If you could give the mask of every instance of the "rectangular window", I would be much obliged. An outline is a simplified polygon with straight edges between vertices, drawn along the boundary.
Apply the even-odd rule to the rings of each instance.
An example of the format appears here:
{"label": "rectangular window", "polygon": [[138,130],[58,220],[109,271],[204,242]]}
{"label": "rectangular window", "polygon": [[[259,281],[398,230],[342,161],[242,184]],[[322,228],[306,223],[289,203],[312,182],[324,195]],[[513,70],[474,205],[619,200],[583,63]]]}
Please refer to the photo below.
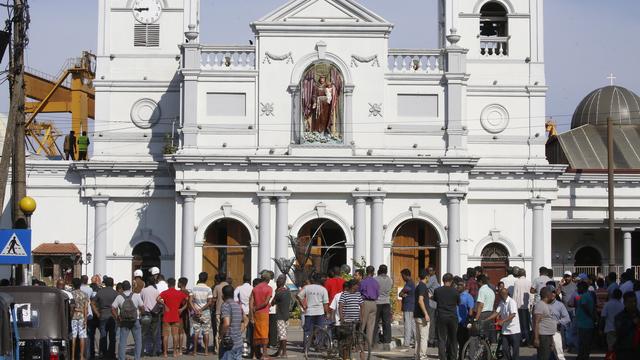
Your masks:
{"label": "rectangular window", "polygon": [[397,99],[397,113],[398,117],[429,118],[433,118],[438,117],[438,95],[422,94],[398,94]]}
{"label": "rectangular window", "polygon": [[207,93],[207,115],[220,117],[221,116],[246,117],[246,93]]}
{"label": "rectangular window", "polygon": [[159,47],[160,28],[160,24],[134,24],[134,47]]}

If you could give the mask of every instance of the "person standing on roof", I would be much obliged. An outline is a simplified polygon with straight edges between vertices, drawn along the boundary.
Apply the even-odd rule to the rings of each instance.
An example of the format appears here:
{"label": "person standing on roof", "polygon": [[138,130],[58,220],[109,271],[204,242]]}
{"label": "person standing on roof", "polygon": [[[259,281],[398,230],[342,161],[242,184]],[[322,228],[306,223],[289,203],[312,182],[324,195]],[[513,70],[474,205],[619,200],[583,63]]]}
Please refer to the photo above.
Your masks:
{"label": "person standing on roof", "polygon": [[75,160],[76,139],[75,132],[76,131],[71,130],[68,135],[67,134],[64,138],[63,148],[65,159],[66,160]]}
{"label": "person standing on roof", "polygon": [[78,160],[82,160],[87,161],[87,157],[88,147],[90,143],[90,141],[86,131],[83,131],[81,135],[79,136],[77,140],[78,152]]}

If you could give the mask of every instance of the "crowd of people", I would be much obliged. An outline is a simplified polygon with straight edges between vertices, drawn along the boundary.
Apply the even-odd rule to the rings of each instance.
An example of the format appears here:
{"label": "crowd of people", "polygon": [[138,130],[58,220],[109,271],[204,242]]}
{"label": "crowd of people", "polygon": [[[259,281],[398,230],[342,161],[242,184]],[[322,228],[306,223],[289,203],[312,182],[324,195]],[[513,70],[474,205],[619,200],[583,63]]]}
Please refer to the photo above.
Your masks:
{"label": "crowd of people", "polygon": [[[130,333],[133,338],[135,359],[145,356],[180,356],[184,354],[218,354],[220,359],[287,357],[287,331],[294,301],[301,310],[301,321],[306,342],[315,326],[356,324],[366,335],[370,344],[389,344],[392,340],[393,298],[399,298],[404,328],[404,346],[415,348],[415,359],[427,359],[427,348],[437,346],[440,360],[463,359],[464,344],[471,338],[479,335],[493,343],[499,342],[505,360],[518,360],[521,346],[534,346],[539,360],[564,359],[567,351],[577,352],[577,360],[588,360],[593,348],[600,345],[618,360],[640,359],[640,283],[630,269],[621,275],[593,276],[565,272],[559,281],[555,280],[551,269],[541,267],[537,278],[529,280],[524,269],[511,266],[495,288],[481,267],[469,268],[463,276],[444,274],[440,282],[433,267],[420,270],[417,277],[407,268],[400,271],[404,284],[394,284],[386,265],[354,270],[345,265],[328,270],[328,274],[314,273],[293,297],[285,274],[275,279],[273,271],[263,270],[255,280],[247,277],[234,289],[232,279],[221,273],[215,275],[213,287],[208,284],[209,274],[200,272],[195,286],[189,287],[188,279],[165,279],[156,267],[145,280],[141,270],[134,271],[134,279],[116,284],[109,276],[73,279],[71,292],[66,290],[64,280],[55,284],[72,299],[72,329],[74,354],[77,345],[81,359],[97,357],[124,359]],[[94,340],[99,332],[98,345]],[[469,347],[466,351],[480,351]]]}

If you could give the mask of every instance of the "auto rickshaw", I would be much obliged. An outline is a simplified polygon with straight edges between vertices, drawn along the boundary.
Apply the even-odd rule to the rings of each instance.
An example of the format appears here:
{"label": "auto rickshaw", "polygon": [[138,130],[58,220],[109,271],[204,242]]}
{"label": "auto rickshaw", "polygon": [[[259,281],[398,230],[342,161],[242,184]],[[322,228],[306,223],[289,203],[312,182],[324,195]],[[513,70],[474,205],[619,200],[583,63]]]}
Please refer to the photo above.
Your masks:
{"label": "auto rickshaw", "polygon": [[13,354],[17,354],[15,346],[18,344],[17,331],[16,323],[12,319],[16,317],[12,307],[13,299],[10,295],[0,292],[0,360],[14,359],[18,356]]}
{"label": "auto rickshaw", "polygon": [[62,291],[54,288],[35,286],[28,286],[24,287],[5,287],[1,290],[13,298],[14,310],[16,314],[16,326],[20,338],[18,342],[19,360],[33,360],[70,360],[69,346],[70,342],[70,318],[69,314],[70,300]]}

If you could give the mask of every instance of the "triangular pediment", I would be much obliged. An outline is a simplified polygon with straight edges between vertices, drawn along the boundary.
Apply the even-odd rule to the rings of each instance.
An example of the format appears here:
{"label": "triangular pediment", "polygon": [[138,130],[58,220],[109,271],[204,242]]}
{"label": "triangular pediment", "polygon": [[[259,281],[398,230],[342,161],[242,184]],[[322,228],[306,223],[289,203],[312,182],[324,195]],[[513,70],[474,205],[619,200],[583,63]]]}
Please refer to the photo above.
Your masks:
{"label": "triangular pediment", "polygon": [[338,23],[342,24],[355,23],[362,23],[391,25],[387,21],[378,15],[352,0],[295,0],[289,2],[266,16],[259,20],[258,23],[323,23],[328,25]]}

